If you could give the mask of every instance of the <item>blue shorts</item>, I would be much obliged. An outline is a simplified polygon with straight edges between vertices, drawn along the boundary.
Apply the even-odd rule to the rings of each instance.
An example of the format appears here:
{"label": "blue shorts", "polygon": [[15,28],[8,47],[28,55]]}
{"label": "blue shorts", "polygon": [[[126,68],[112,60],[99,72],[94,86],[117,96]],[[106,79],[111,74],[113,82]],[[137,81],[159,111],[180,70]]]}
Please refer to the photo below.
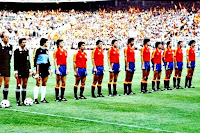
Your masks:
{"label": "blue shorts", "polygon": [[177,66],[178,68],[175,67],[176,69],[181,70],[183,69],[183,62],[177,62]]}
{"label": "blue shorts", "polygon": [[[129,72],[134,72],[136,70],[135,67],[135,62],[129,62]],[[125,66],[125,70],[126,72],[126,68]]]}
{"label": "blue shorts", "polygon": [[97,71],[95,72],[94,73],[94,69],[93,67],[92,74],[99,75],[103,75],[104,73],[104,66],[96,66]]}
{"label": "blue shorts", "polygon": [[173,64],[175,63],[171,62],[166,62],[164,63],[165,69],[166,70],[173,70]]}
{"label": "blue shorts", "polygon": [[150,71],[150,62],[144,62],[143,66],[144,64],[144,69],[143,67],[142,65],[142,70],[145,70]]}
{"label": "blue shorts", "polygon": [[119,70],[120,66],[119,63],[113,63],[113,65],[112,69],[114,73],[119,73],[120,71]]}
{"label": "blue shorts", "polygon": [[[60,65],[59,68],[60,74],[58,75],[62,76],[66,76],[67,75],[66,70],[67,72],[66,65]],[[55,69],[55,73],[56,75],[56,71]]]}
{"label": "blue shorts", "polygon": [[161,72],[162,71],[162,67],[161,64],[155,64],[157,65],[153,64],[152,68],[153,66],[153,71],[156,71]]}
{"label": "blue shorts", "polygon": [[195,61],[191,61],[190,67],[187,66],[187,68],[195,68]]}
{"label": "blue shorts", "polygon": [[76,68],[78,69],[77,74],[77,76],[83,77],[87,76],[87,73],[86,68]]}

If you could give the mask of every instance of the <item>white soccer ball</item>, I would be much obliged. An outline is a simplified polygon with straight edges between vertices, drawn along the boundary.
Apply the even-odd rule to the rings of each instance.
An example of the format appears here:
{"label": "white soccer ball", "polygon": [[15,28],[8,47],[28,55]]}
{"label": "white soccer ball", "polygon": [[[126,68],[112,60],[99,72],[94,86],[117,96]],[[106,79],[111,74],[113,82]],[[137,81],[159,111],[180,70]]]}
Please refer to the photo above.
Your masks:
{"label": "white soccer ball", "polygon": [[33,100],[31,98],[27,98],[24,100],[24,104],[27,106],[31,106],[33,104]]}
{"label": "white soccer ball", "polygon": [[10,107],[10,102],[7,100],[2,100],[1,102],[1,106],[2,108],[6,108]]}

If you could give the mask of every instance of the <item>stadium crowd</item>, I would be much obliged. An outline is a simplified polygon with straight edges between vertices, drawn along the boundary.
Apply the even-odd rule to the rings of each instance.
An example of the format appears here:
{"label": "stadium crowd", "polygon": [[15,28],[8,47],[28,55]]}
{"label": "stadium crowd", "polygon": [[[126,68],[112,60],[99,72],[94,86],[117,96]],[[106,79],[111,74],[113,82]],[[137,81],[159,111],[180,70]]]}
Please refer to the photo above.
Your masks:
{"label": "stadium crowd", "polygon": [[55,49],[55,42],[58,38],[62,38],[65,42],[69,48],[77,48],[77,43],[81,40],[86,42],[86,48],[94,48],[96,40],[100,39],[103,40],[104,44],[109,47],[111,41],[109,40],[118,39],[120,43],[120,47],[126,46],[126,40],[130,37],[136,38],[135,43],[137,48],[141,46],[142,40],[146,37],[151,38],[151,40],[165,42],[170,39],[175,38],[180,38],[177,40],[181,40],[185,38],[195,38],[200,36],[200,10],[193,5],[192,10],[188,11],[183,5],[174,5],[174,8],[168,9],[156,7],[141,11],[138,7],[131,7],[126,10],[116,10],[118,11],[101,9],[97,11],[77,11],[73,10],[67,11],[63,11],[60,9],[56,10],[34,11],[20,11],[16,13],[6,10],[0,11],[0,26],[1,32],[7,30],[10,34],[10,38],[14,45],[18,45],[17,40],[22,37],[27,38],[27,44],[32,47],[39,47],[39,39],[45,36],[50,40],[50,44],[51,48]]}

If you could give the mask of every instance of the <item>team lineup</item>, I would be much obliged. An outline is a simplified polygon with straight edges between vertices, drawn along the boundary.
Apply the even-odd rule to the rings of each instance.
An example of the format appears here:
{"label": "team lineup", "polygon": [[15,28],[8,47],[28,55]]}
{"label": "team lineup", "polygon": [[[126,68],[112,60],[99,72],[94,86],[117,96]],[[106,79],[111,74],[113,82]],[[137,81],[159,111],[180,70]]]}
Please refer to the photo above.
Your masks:
{"label": "team lineup", "polygon": [[[40,47],[34,53],[34,66],[31,70],[29,51],[26,47],[26,38],[19,38],[19,48],[16,49],[13,54],[13,48],[11,44],[9,44],[9,38],[7,34],[2,34],[1,37],[0,54],[1,52],[0,61],[0,87],[3,86],[3,101],[8,99],[10,76],[10,64],[12,56],[14,54],[14,76],[16,79],[16,98],[17,106],[25,105],[27,82],[29,77],[32,76],[36,79],[35,87],[33,89],[34,104],[45,103],[49,102],[45,99],[46,93],[46,87],[48,79],[48,76],[53,74],[49,60],[48,39],[44,38],[41,38],[40,43]],[[167,49],[166,47],[162,53],[163,46],[161,42],[155,42],[155,48],[151,54],[149,46],[150,44],[150,39],[143,39],[143,46],[141,50],[141,67],[142,71],[141,88],[141,93],[151,93],[155,91],[172,90],[170,87],[170,80],[173,70],[175,70],[175,74],[173,77],[173,89],[183,89],[180,84],[183,65],[183,53],[182,49],[183,43],[182,41],[178,41],[176,50],[172,50],[171,40],[167,42]],[[66,81],[66,77],[69,72],[67,58],[67,50],[64,49],[64,41],[60,39],[56,41],[57,48],[53,54],[56,78],[55,93],[55,102],[67,101],[65,95]],[[84,95],[85,83],[87,75],[87,55],[85,51],[85,42],[78,42],[78,51],[73,56],[73,66],[75,79],[74,90],[74,100],[87,99]],[[106,65],[104,61],[104,51],[102,47],[103,43],[100,39],[96,43],[96,47],[92,52],[92,57],[91,55],[93,70],[92,68],[93,77],[93,81],[91,84],[91,98],[105,97],[102,93],[102,82],[105,70],[104,65]],[[121,96],[117,91],[117,83],[118,75],[121,70],[119,56],[120,58],[120,51],[118,47],[118,40],[112,40],[110,45],[112,45],[107,54],[109,70],[108,92],[108,96]],[[127,45],[124,51],[125,70],[124,91],[124,95],[132,95],[136,94],[132,89],[132,81],[135,70],[135,59],[134,38],[128,38]],[[185,88],[195,88],[192,85],[192,78],[195,67],[195,41],[192,40],[188,43],[189,47],[186,52],[187,68],[187,74],[185,78]],[[153,68],[152,90],[147,90],[148,80],[152,62]],[[160,88],[160,80],[162,69],[162,63],[165,68],[164,89]],[[41,92],[41,101],[38,100],[39,88]],[[80,85],[80,93],[78,96],[78,89]],[[97,86],[97,94],[95,94],[95,89]],[[20,101],[20,95],[22,96]]]}

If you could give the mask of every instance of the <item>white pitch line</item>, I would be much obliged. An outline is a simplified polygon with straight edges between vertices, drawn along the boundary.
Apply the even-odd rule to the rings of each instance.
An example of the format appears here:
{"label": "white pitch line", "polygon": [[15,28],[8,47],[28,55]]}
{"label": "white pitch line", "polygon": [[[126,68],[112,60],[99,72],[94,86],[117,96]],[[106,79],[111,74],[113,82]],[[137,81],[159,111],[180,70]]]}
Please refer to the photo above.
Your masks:
{"label": "white pitch line", "polygon": [[37,112],[28,111],[13,109],[4,109],[7,110],[18,112],[20,112],[32,114],[47,116],[56,117],[62,118],[73,119],[77,120],[86,121],[98,123],[104,124],[115,125],[125,127],[135,128],[144,129],[155,131],[160,132],[176,133],[182,133],[180,132],[166,130],[155,128],[144,127],[136,125],[131,125],[120,123],[111,122],[107,121],[103,121],[90,119],[83,118],[73,117],[68,117],[60,115],[48,114]]}

